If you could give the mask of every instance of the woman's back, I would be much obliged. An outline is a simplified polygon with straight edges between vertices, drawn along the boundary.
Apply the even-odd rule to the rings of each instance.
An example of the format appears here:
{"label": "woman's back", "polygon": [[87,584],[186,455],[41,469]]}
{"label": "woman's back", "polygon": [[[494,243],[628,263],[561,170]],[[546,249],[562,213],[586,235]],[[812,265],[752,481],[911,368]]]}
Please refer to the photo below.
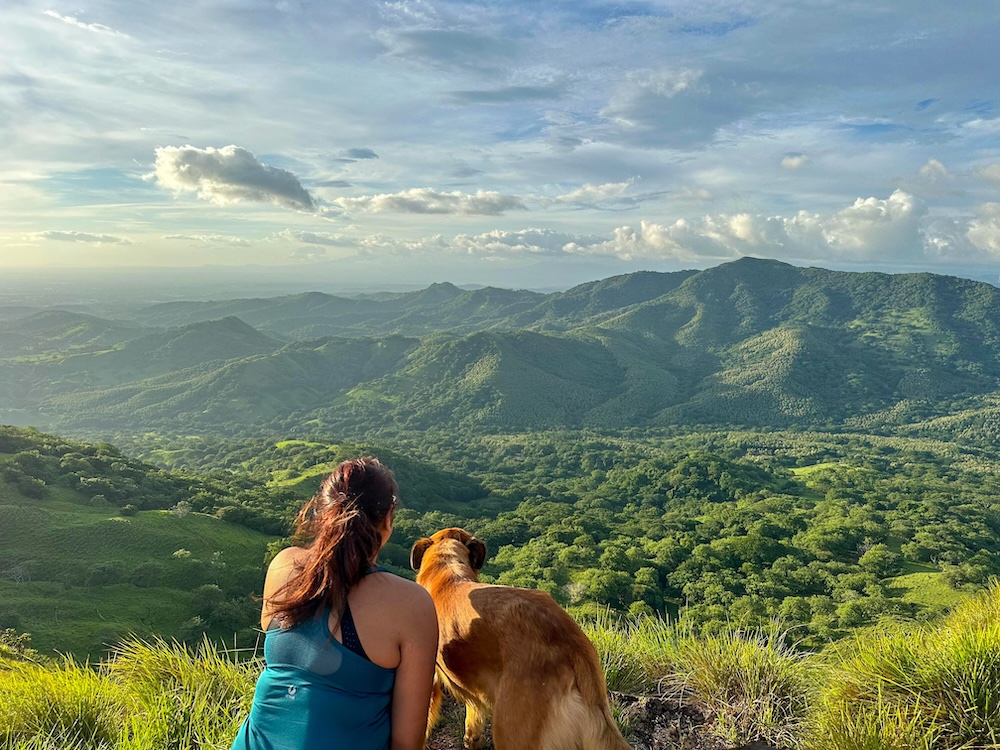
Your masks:
{"label": "woman's back", "polygon": [[[417,718],[408,718],[407,724],[417,724],[410,737],[421,737],[421,690],[412,688],[414,666],[417,674],[433,669],[434,648],[429,644],[420,649],[424,659],[401,665],[415,623],[433,616],[433,606],[423,589],[414,583],[378,569],[365,577],[349,592],[346,602],[352,625],[351,630],[361,653],[344,645],[343,613],[335,614],[329,606],[320,608],[313,616],[289,628],[281,628],[266,604],[270,597],[300,571],[310,551],[295,547],[282,550],[269,566],[261,621],[265,631],[264,655],[266,667],[258,681],[251,712],[233,743],[232,750],[304,750],[338,748],[357,750],[384,750],[390,747],[405,747],[407,743],[391,742],[394,715],[399,737],[400,711],[415,712],[412,704],[415,697]],[[401,686],[396,685],[396,671],[401,666],[408,667]],[[392,701],[397,687],[418,695],[396,696],[409,699]],[[433,618],[426,624],[437,631]],[[423,667],[418,662],[429,659]]]}
{"label": "woman's back", "polygon": [[391,472],[372,457],[342,462],[323,482],[318,493],[299,511],[296,536],[309,544],[306,548],[292,547],[279,552],[269,566],[264,586],[261,626],[265,633],[265,669],[257,683],[252,710],[233,744],[233,750],[310,750],[314,748],[365,750],[416,750],[423,746],[437,647],[437,620],[432,599],[418,584],[385,572],[373,572],[374,560],[392,533],[397,487]]}
{"label": "woman's back", "polygon": [[330,608],[324,608],[312,618],[285,630],[274,624],[266,633],[264,651],[266,667],[257,684],[251,715],[242,727],[233,747],[242,750],[269,750],[343,747],[361,750],[383,750],[389,746],[391,723],[391,707],[395,670],[382,667],[349,649],[334,638],[329,628]]}

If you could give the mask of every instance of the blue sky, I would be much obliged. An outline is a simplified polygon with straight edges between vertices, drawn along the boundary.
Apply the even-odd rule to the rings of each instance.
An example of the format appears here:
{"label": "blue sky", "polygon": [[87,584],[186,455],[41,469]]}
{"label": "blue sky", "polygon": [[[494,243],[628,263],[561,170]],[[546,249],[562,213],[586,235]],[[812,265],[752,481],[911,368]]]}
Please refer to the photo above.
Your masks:
{"label": "blue sky", "polygon": [[0,51],[0,267],[69,267],[253,265],[372,270],[395,282],[426,275],[482,284],[520,269],[537,269],[541,285],[589,264],[606,275],[618,269],[704,267],[747,255],[829,267],[922,270],[992,267],[1000,255],[1000,75],[995,40],[1000,37],[1000,14],[994,0],[885,2],[723,0],[624,2],[310,2],[306,0],[73,0],[5,0]]}

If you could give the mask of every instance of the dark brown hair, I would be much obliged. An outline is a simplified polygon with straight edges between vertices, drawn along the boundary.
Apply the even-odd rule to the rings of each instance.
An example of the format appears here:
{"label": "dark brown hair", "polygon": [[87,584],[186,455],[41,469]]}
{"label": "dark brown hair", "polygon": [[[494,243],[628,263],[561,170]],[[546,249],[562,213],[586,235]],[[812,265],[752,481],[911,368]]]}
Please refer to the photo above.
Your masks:
{"label": "dark brown hair", "polygon": [[316,494],[300,511],[297,517],[296,538],[308,548],[310,554],[304,557],[304,569],[289,580],[270,602],[273,612],[283,627],[289,627],[308,618],[322,605],[330,604],[335,611],[342,611],[348,593],[367,572],[382,543],[380,528],[396,503],[397,483],[391,470],[372,456],[342,462],[325,478]]}

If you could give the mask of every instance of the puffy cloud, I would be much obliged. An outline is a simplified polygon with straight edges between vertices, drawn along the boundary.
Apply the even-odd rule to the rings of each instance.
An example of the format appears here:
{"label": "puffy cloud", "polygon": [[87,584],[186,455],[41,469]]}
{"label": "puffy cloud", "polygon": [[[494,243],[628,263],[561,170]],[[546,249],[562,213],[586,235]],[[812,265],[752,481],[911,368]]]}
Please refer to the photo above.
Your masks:
{"label": "puffy cloud", "polygon": [[285,229],[270,236],[268,240],[280,240],[300,242],[311,245],[343,247],[350,247],[356,244],[356,239],[340,234],[321,232],[313,232],[289,229]]}
{"label": "puffy cloud", "polygon": [[599,185],[586,184],[579,188],[556,198],[556,201],[589,205],[621,197],[635,181],[631,179],[623,182],[613,183],[607,183]]}
{"label": "puffy cloud", "polygon": [[397,193],[335,199],[334,203],[346,210],[357,210],[375,213],[393,212],[427,214],[484,215],[498,215],[510,210],[527,210],[520,198],[491,191],[480,190],[473,194],[462,193],[457,191],[445,193],[428,188],[414,188]]}
{"label": "puffy cloud", "polygon": [[162,239],[171,240],[198,242],[208,244],[224,244],[238,246],[249,246],[251,243],[243,238],[218,234],[200,235],[170,234],[172,235],[165,235]]}
{"label": "puffy cloud", "polygon": [[615,229],[611,238],[592,244],[573,242],[563,248],[567,253],[610,255],[628,259],[644,258],[681,260],[722,259],[749,254],[777,255],[794,259],[813,259],[846,258],[865,260],[920,256],[926,244],[921,221],[926,212],[925,206],[910,194],[897,190],[888,199],[858,198],[853,205],[827,217],[805,211],[789,216],[762,216],[745,213],[711,215],[691,220],[681,218],[667,225],[643,219],[638,228],[623,226]]}
{"label": "puffy cloud", "polygon": [[671,224],[662,224],[642,219],[638,229],[628,226],[620,226],[613,231],[611,239],[591,244],[576,242],[567,243],[563,248],[565,252],[574,254],[615,256],[625,260],[644,258],[651,259],[691,260],[709,257],[720,258],[733,257],[734,251],[718,241],[711,226],[714,221],[707,218],[699,224],[680,219]]}
{"label": "puffy cloud", "polygon": [[369,148],[350,148],[345,152],[345,156],[350,159],[359,160],[377,159],[379,158],[378,154]]}
{"label": "puffy cloud", "polygon": [[1000,163],[995,163],[984,166],[975,172],[977,176],[988,181],[1000,183]]}
{"label": "puffy cloud", "polygon": [[791,154],[787,154],[781,161],[781,166],[786,169],[795,170],[799,169],[805,165],[809,161],[807,156],[801,153],[793,153]]}
{"label": "puffy cloud", "polygon": [[494,255],[515,254],[559,254],[567,244],[578,242],[598,242],[600,238],[594,237],[581,237],[548,229],[528,228],[515,231],[496,230],[475,235],[457,235],[448,244],[449,248],[468,254]]}
{"label": "puffy cloud", "polygon": [[196,192],[199,198],[223,205],[246,201],[261,202],[301,210],[312,211],[317,208],[314,200],[295,175],[286,170],[263,164],[249,150],[233,145],[218,149],[211,147],[203,149],[188,145],[181,147],[160,147],[155,150],[156,158],[154,171],[145,177],[156,181],[161,187],[178,192]]}
{"label": "puffy cloud", "polygon": [[874,252],[882,256],[913,255],[915,250],[922,248],[922,240],[920,232],[920,220],[927,212],[926,207],[913,196],[897,189],[888,199],[882,200],[872,197],[865,199],[858,198],[852,206],[841,211],[824,224],[823,232],[831,248],[864,256]]}
{"label": "puffy cloud", "polygon": [[116,236],[100,234],[93,234],[74,231],[62,231],[50,230],[31,233],[25,236],[25,238],[32,241],[49,240],[71,242],[80,242],[98,244],[132,244],[130,240]]}
{"label": "puffy cloud", "polygon": [[982,205],[979,209],[977,217],[970,222],[966,235],[970,243],[980,250],[984,251],[993,255],[1000,255],[1000,203],[992,202]]}
{"label": "puffy cloud", "polygon": [[45,15],[56,19],[73,26],[95,33],[128,38],[128,35],[102,24],[84,22],[75,17],[62,15],[51,9],[43,11]]}
{"label": "puffy cloud", "polygon": [[952,176],[949,171],[939,160],[933,158],[920,168],[919,173],[921,177],[930,181],[939,181],[948,179]]}

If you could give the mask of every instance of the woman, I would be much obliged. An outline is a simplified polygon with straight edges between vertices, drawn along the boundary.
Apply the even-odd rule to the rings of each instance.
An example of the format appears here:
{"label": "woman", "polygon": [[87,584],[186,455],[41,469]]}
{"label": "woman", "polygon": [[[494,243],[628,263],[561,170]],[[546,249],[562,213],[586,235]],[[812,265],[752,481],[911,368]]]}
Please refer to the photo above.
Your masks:
{"label": "woman", "polygon": [[432,599],[420,586],[375,567],[376,556],[392,534],[397,487],[393,473],[375,458],[365,457],[340,463],[298,515],[298,535],[308,546],[283,549],[270,564],[265,581],[261,625],[265,632],[265,668],[257,684],[252,709],[233,743],[232,750],[418,750],[423,747],[437,646],[437,622]]}

